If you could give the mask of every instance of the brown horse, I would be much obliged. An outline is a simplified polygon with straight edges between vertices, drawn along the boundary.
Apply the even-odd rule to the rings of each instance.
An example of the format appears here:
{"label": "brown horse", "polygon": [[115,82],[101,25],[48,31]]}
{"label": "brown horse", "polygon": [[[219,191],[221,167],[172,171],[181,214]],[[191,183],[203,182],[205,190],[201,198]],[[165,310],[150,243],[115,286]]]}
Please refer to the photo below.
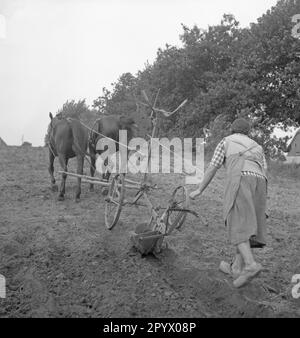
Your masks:
{"label": "brown horse", "polygon": [[[88,134],[87,130],[80,122],[77,118],[64,118],[58,114],[55,118],[50,112],[49,114],[51,121],[48,130],[47,140],[49,151],[49,173],[51,177],[52,190],[57,190],[53,173],[54,173],[54,167],[53,165],[55,157],[58,156],[60,164],[64,172],[67,172],[68,159],[76,157],[77,159],[77,174],[83,174],[84,158],[87,150],[88,142]],[[60,187],[58,200],[64,200],[65,190],[65,185],[67,174],[62,174],[62,179]],[[79,202],[81,191],[81,178],[77,178],[76,202]]]}
{"label": "brown horse", "polygon": [[[97,151],[96,149],[97,141],[103,137],[107,137],[116,141],[116,151],[120,150],[119,149],[119,130],[127,130],[127,144],[134,134],[134,130],[137,126],[133,118],[123,116],[109,115],[96,120],[93,129],[90,133],[89,138],[89,152],[91,160],[90,173],[93,178],[95,171],[96,155]],[[102,178],[109,179],[109,174],[104,174]],[[93,191],[93,184],[90,184],[90,190]]]}

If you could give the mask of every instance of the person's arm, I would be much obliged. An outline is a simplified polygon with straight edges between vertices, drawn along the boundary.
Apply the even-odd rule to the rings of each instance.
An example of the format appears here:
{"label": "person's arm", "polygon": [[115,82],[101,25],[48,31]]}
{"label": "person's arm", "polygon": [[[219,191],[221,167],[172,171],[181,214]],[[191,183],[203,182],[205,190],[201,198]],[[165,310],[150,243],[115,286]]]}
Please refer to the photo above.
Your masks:
{"label": "person's arm", "polygon": [[222,165],[225,159],[225,155],[224,138],[217,146],[214,152],[214,154],[207,170],[205,173],[203,180],[199,186],[195,191],[191,192],[189,196],[190,196],[191,199],[195,199],[198,196],[204,191],[211,181],[215,175],[217,171]]}
{"label": "person's arm", "polygon": [[205,173],[203,180],[200,185],[195,191],[191,192],[190,197],[192,199],[194,199],[204,191],[211,181],[215,175],[218,169],[218,168],[212,165],[210,165]]}

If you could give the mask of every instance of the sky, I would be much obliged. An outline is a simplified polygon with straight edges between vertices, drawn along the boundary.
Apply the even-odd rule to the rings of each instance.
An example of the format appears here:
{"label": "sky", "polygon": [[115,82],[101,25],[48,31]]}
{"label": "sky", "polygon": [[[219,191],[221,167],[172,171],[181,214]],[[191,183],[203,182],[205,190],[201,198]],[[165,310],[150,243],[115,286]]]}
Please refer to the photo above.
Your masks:
{"label": "sky", "polygon": [[142,69],[147,61],[151,63],[155,60],[157,50],[167,44],[181,46],[179,36],[182,32],[181,23],[191,27],[195,24],[201,28],[220,23],[223,14],[232,13],[244,28],[276,4],[278,0],[254,0],[250,1],[232,0],[76,0],[0,0],[0,136],[8,145],[20,145],[22,138],[36,146],[42,145],[49,121],[49,111],[55,113],[68,100],[77,100],[85,98],[89,106],[101,93],[103,87],[110,88],[122,73],[129,72],[133,74]]}

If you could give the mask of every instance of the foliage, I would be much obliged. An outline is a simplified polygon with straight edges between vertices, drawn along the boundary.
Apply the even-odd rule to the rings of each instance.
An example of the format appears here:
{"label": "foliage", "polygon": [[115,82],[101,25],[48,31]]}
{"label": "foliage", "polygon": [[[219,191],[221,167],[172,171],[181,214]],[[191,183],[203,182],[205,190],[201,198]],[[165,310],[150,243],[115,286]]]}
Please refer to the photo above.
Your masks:
{"label": "foliage", "polygon": [[[56,117],[65,118],[70,118],[79,119],[86,125],[91,128],[93,126],[94,122],[99,116],[98,112],[94,109],[90,109],[87,105],[84,99],[76,101],[75,100],[67,101],[66,101],[61,108],[57,111],[56,116]],[[44,138],[44,146],[47,146],[49,141],[49,126],[46,134]]]}
{"label": "foliage", "polygon": [[25,141],[22,143],[22,147],[31,147],[32,145],[33,144],[27,141]]}
{"label": "foliage", "polygon": [[[148,112],[144,107],[138,106],[138,101],[142,101],[141,90],[145,90],[153,100],[159,88],[160,92],[157,106],[171,111],[187,97],[188,103],[182,110],[169,120],[161,121],[159,130],[164,136],[203,137],[203,127],[211,128],[211,136],[209,142],[212,147],[227,132],[229,124],[247,108],[246,117],[254,124],[252,135],[265,149],[268,156],[279,158],[286,145],[285,140],[279,140],[271,137],[274,127],[281,123],[283,128],[300,123],[300,82],[299,41],[290,34],[294,25],[291,19],[293,15],[300,13],[300,0],[281,0],[248,28],[241,28],[232,14],[225,14],[220,23],[205,30],[201,29],[196,25],[192,28],[182,25],[183,32],[180,36],[182,47],[166,45],[163,49],[158,49],[156,58],[152,65],[147,63],[144,68],[135,75],[128,73],[121,75],[110,91],[104,87],[101,95],[94,101],[94,107],[99,113],[131,115],[145,123]],[[223,118],[214,124],[216,117],[222,114]]]}
{"label": "foliage", "polygon": [[93,103],[93,107],[101,114],[113,114],[120,115],[124,114],[127,115],[130,111],[135,109],[136,105],[134,99],[134,91],[135,87],[136,79],[131,73],[126,73],[121,75],[117,82],[112,84],[113,88],[112,91],[110,91],[104,87],[102,91],[102,95],[97,98]]}
{"label": "foliage", "polygon": [[58,110],[57,115],[59,114],[63,117],[65,118],[68,117],[74,118],[78,118],[88,112],[89,110],[88,106],[86,104],[85,99],[81,100],[80,99],[77,103],[75,100],[68,101],[63,104],[62,108]]}

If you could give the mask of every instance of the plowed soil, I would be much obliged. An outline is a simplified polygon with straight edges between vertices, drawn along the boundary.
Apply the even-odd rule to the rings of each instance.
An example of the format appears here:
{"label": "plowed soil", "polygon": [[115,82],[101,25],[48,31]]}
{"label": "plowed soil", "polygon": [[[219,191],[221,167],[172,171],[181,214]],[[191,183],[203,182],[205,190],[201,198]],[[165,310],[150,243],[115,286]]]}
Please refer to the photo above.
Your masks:
{"label": "plowed soil", "polygon": [[[48,156],[46,148],[4,147],[0,152],[0,274],[6,277],[6,299],[0,299],[0,317],[300,317],[300,300],[292,297],[292,276],[300,273],[300,204],[299,200],[300,182],[282,177],[271,177],[269,183],[268,218],[268,246],[255,252],[257,259],[266,269],[246,287],[237,290],[232,287],[232,279],[218,271],[219,260],[230,260],[234,250],[227,244],[226,230],[222,221],[222,192],[225,173],[221,170],[200,199],[192,204],[192,208],[200,214],[199,219],[189,214],[181,231],[176,231],[164,240],[164,249],[160,254],[143,257],[130,245],[129,232],[148,220],[147,208],[124,207],[118,224],[110,232],[104,226],[104,200],[99,186],[91,193],[87,185],[82,186],[81,202],[75,203],[76,180],[68,177],[65,201],[57,201],[57,193],[51,191],[48,171]],[[151,193],[153,204],[160,206],[166,205],[171,192],[176,186],[184,183],[184,177],[179,175],[156,175],[152,178],[162,189]],[[70,160],[70,171],[74,171],[76,160]],[[85,174],[89,173],[86,163]],[[56,173],[59,168],[56,162]],[[61,178],[56,174],[59,183]]]}

